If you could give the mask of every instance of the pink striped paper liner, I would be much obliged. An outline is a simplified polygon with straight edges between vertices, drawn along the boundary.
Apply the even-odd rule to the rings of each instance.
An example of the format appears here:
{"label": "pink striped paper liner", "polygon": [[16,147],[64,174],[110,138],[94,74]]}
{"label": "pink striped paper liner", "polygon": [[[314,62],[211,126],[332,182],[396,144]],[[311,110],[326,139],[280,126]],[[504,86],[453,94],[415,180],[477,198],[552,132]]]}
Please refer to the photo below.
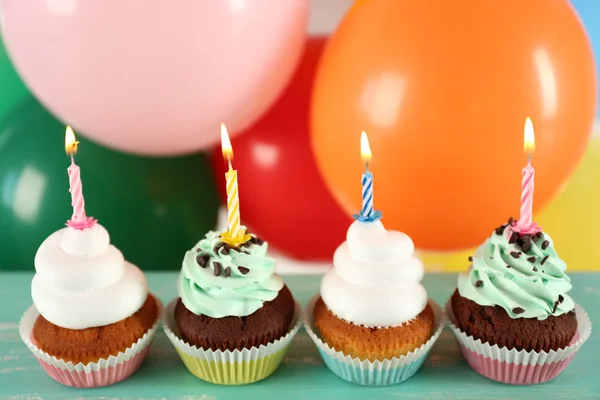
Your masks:
{"label": "pink striped paper liner", "polygon": [[583,308],[576,304],[575,309],[578,325],[578,329],[569,346],[555,351],[543,352],[509,350],[504,347],[492,346],[487,343],[482,343],[480,339],[475,340],[473,336],[469,336],[455,325],[455,319],[450,300],[445,306],[450,327],[459,345],[461,352],[468,363],[476,372],[490,379],[503,383],[515,385],[530,385],[542,383],[552,380],[565,369],[576,353],[589,337],[591,333],[592,326],[587,313]]}
{"label": "pink striped paper liner", "polygon": [[20,321],[19,330],[22,339],[35,356],[42,367],[52,379],[63,385],[80,388],[93,388],[111,385],[119,382],[127,378],[139,369],[149,351],[163,313],[163,306],[158,298],[154,296],[159,310],[156,322],[138,341],[122,352],[115,356],[111,356],[107,359],[101,359],[97,362],[84,365],[80,363],[75,365],[71,362],[66,362],[44,352],[36,346],[32,333],[34,324],[39,314],[34,304],[25,312]]}
{"label": "pink striped paper liner", "polygon": [[38,358],[39,363],[52,379],[64,385],[79,388],[92,388],[112,385],[124,380],[138,370],[150,350],[150,346],[146,346],[142,351],[132,358],[120,364],[88,372],[82,371],[69,371],[47,363]]}

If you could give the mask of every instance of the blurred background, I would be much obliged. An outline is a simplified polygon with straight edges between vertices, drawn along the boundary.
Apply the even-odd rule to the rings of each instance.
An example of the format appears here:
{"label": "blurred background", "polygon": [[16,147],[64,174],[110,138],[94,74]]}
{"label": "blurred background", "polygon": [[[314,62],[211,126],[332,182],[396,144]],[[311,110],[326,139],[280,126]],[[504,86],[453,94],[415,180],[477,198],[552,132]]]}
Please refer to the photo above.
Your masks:
{"label": "blurred background", "polygon": [[225,163],[220,152],[220,122],[225,123],[232,139],[239,184],[241,220],[250,230],[269,242],[281,273],[312,273],[326,269],[361,203],[360,133],[367,131],[373,152],[374,202],[387,228],[409,233],[429,271],[460,271],[467,268],[469,255],[497,226],[520,213],[521,170],[528,162],[523,150],[524,119],[532,118],[536,137],[534,219],[554,239],[557,250],[571,270],[600,270],[600,253],[595,248],[600,222],[600,117],[598,110],[598,60],[600,56],[600,0],[530,0],[522,2],[359,0],[234,0],[214,2],[143,0],[0,0],[0,270],[32,270],[36,250],[47,236],[63,226],[72,213],[64,140],[66,124],[73,126],[80,144],[75,160],[80,167],[86,210],[108,229],[113,244],[143,270],[179,270],[183,256],[210,229],[226,227]]}

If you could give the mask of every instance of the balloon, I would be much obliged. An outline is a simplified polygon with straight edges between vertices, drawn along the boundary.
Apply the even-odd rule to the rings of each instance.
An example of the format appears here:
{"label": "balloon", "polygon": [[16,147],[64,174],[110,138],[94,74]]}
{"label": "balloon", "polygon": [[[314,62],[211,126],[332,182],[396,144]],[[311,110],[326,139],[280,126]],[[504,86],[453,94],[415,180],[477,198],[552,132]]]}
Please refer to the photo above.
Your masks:
{"label": "balloon", "polygon": [[564,183],[576,166],[588,140],[596,105],[596,82],[594,61],[584,29],[567,1],[532,0],[525,2],[454,1],[437,3],[433,8],[429,2],[381,0],[362,2],[352,7],[331,39],[321,61],[315,83],[311,113],[311,141],[318,165],[331,192],[346,212],[357,212],[361,206],[360,179],[364,166],[360,158],[360,132],[366,130],[374,157],[369,167],[374,174],[374,201],[389,229],[400,229],[412,236],[418,248],[428,250],[464,249],[480,244],[493,229],[511,216],[518,217],[522,168],[527,164],[523,149],[523,126],[527,115],[534,121],[537,148],[532,162],[536,169],[535,208],[543,207]]}
{"label": "balloon", "polygon": [[[95,217],[110,233],[112,243],[123,252],[126,259],[144,269],[179,269],[184,255],[217,221],[218,199],[207,160],[203,155],[160,159],[129,156],[103,148],[81,137],[77,137],[80,143],[76,161],[80,167],[87,214]],[[70,162],[64,151],[64,125],[56,120],[33,99],[28,98],[0,123],[0,230],[0,269],[33,269],[34,256],[41,242],[54,231],[60,229],[71,216],[72,212],[67,171]]]}
{"label": "balloon", "polygon": [[[271,243],[273,247],[297,259],[330,260],[336,247],[344,240],[346,231],[351,222],[349,215],[344,214],[328,192],[317,170],[309,143],[309,99],[316,65],[325,42],[324,38],[314,38],[309,41],[299,68],[282,96],[267,115],[243,134],[231,141],[235,157],[234,166],[238,171],[240,210],[242,220],[252,231]],[[223,160],[220,147],[214,150],[212,160],[215,177],[223,202],[226,203],[225,172],[227,167]]]}
{"label": "balloon", "polygon": [[34,0],[28,1],[0,0],[3,14],[2,32],[11,57],[21,75],[32,91],[48,109],[98,143],[127,152],[148,155],[174,155],[192,152],[214,144],[219,139],[219,124],[224,121],[232,134],[246,128],[268,109],[283,89],[299,59],[305,39],[309,0],[200,1],[181,0],[174,3],[161,0],[130,0],[126,2],[98,0]]}
{"label": "balloon", "polygon": [[444,252],[434,251],[418,251],[418,256],[423,263],[426,271],[433,272],[462,272],[466,271],[471,263],[468,258],[473,255],[476,249],[475,247],[470,249],[457,251]]}
{"label": "balloon", "polygon": [[19,78],[12,65],[9,59],[1,40],[0,41],[0,88],[2,88],[2,92],[0,96],[0,118],[4,116],[15,104],[28,95],[28,90]]}
{"label": "balloon", "polygon": [[[565,260],[569,270],[597,270],[600,266],[600,254],[598,250],[598,228],[600,224],[600,185],[600,137],[596,136],[590,143],[580,166],[571,179],[563,192],[544,210],[535,219],[552,238],[555,243],[559,256]],[[600,134],[600,125],[597,133]]]}

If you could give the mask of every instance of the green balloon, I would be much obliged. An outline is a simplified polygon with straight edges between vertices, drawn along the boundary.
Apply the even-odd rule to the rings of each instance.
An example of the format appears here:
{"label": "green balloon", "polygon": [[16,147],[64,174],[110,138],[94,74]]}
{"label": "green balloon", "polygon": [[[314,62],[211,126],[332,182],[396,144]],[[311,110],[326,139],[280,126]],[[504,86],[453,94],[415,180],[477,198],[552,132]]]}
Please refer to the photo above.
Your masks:
{"label": "green balloon", "polygon": [[[122,251],[126,259],[145,270],[179,269],[184,255],[205,233],[216,226],[219,201],[207,158],[200,154],[175,158],[149,158],[123,154],[104,148],[78,135],[79,144],[75,162],[81,167],[81,177],[87,215],[95,217],[109,232],[113,244]],[[72,214],[67,171],[70,161],[65,152],[64,143],[65,125],[54,118],[34,99],[28,98],[0,122],[0,269],[32,270],[35,254],[42,241],[53,232],[63,227]]]}
{"label": "green balloon", "polygon": [[30,95],[28,90],[17,74],[10,60],[0,37],[0,118],[5,117],[7,112],[8,112],[21,100]]}

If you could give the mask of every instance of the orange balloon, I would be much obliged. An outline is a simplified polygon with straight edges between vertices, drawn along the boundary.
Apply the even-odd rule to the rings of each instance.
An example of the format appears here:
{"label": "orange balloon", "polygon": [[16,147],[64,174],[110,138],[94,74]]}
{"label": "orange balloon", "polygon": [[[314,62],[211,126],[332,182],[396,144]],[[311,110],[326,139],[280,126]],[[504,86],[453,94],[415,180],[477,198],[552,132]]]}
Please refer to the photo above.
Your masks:
{"label": "orange balloon", "polygon": [[314,88],[311,115],[312,143],[318,164],[332,193],[347,213],[357,212],[361,205],[361,174],[364,168],[360,155],[360,133],[366,130],[374,158],[369,166],[374,175],[374,204],[383,214],[386,227],[402,230],[412,236],[418,248],[434,250],[449,250],[467,248],[481,243],[492,230],[512,216],[518,218],[520,203],[521,170],[526,164],[523,143],[524,121],[530,115],[535,128],[536,148],[532,164],[536,168],[534,212],[545,204],[563,184],[581,158],[590,134],[596,105],[596,77],[591,47],[583,27],[567,0],[511,0],[500,2],[464,0],[429,2],[419,1],[378,0],[361,2],[352,7],[330,41],[321,62]]}

